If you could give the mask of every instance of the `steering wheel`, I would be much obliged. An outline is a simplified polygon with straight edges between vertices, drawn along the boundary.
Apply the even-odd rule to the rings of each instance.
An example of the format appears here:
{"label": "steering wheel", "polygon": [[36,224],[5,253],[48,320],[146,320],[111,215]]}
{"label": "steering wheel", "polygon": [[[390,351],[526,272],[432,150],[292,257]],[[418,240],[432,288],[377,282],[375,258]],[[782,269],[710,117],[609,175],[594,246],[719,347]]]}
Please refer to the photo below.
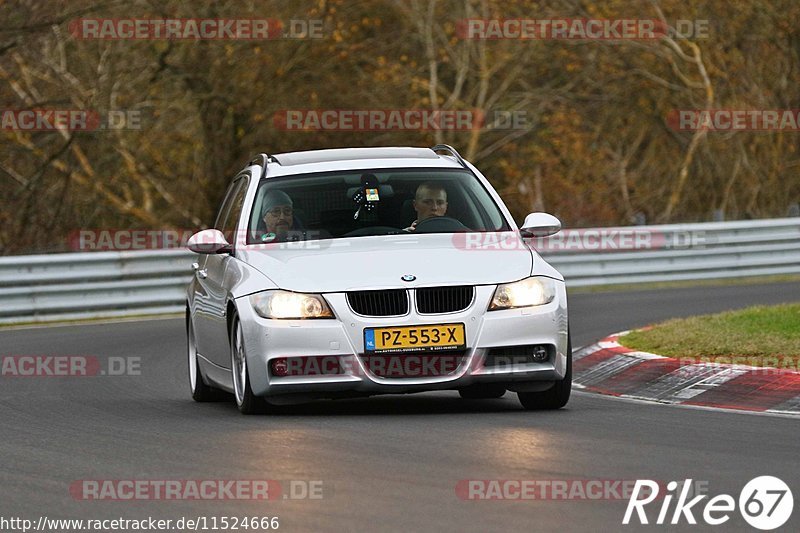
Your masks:
{"label": "steering wheel", "polygon": [[422,220],[417,223],[415,229],[415,233],[458,232],[469,231],[469,228],[464,225],[459,221],[457,219],[445,216],[434,216]]}

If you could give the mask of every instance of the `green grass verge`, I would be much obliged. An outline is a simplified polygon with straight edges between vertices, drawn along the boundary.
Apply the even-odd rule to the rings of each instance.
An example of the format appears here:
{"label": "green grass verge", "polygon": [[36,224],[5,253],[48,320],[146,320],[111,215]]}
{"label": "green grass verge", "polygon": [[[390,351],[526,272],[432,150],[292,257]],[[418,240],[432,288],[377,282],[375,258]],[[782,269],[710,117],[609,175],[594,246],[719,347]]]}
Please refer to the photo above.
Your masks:
{"label": "green grass verge", "polygon": [[771,306],[757,306],[735,311],[666,321],[644,330],[637,330],[621,338],[620,343],[629,348],[679,358],[692,358],[703,361],[796,369],[800,366],[800,303]]}

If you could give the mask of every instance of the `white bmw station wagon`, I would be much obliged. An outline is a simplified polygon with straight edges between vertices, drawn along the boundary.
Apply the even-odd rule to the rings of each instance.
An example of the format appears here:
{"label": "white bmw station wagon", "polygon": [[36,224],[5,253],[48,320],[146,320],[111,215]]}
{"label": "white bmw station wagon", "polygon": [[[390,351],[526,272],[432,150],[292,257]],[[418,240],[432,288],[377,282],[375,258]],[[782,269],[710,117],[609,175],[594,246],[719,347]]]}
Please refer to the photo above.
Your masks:
{"label": "white bmw station wagon", "polygon": [[199,254],[187,292],[186,317],[189,377],[192,396],[197,401],[217,400],[222,392],[232,393],[241,413],[268,412],[273,406],[314,400],[456,389],[464,399],[498,398],[513,390],[525,409],[557,409],[567,404],[571,389],[571,347],[564,278],[531,247],[530,240],[559,232],[560,221],[547,213],[531,213],[519,229],[498,194],[481,172],[446,144],[428,148],[399,147],[334,149],[257,156],[233,178],[213,227],[192,235],[188,248]]}

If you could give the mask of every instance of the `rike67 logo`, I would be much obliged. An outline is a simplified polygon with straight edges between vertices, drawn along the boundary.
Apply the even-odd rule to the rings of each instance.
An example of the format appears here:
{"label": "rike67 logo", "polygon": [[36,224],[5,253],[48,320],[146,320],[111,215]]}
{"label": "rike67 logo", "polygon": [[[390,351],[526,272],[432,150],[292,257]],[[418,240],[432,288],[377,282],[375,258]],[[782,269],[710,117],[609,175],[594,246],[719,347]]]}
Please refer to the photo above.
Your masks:
{"label": "rike67 logo", "polygon": [[[660,525],[667,524],[678,525],[684,520],[689,524],[697,524],[696,512],[706,524],[714,526],[726,523],[737,508],[737,503],[732,495],[722,494],[713,497],[700,504],[708,495],[702,494],[690,498],[692,479],[687,479],[682,485],[675,481],[668,482],[666,494],[660,494],[660,484],[651,480],[637,480],[627,506],[622,523],[628,525],[634,517],[641,524],[650,524],[645,507],[659,498],[661,503],[655,523]],[[793,508],[793,495],[787,484],[777,477],[769,476],[759,476],[749,481],[740,492],[738,499],[738,509],[745,521],[753,527],[762,530],[773,530],[785,524],[790,518]],[[675,506],[671,509],[672,503],[677,495]]]}

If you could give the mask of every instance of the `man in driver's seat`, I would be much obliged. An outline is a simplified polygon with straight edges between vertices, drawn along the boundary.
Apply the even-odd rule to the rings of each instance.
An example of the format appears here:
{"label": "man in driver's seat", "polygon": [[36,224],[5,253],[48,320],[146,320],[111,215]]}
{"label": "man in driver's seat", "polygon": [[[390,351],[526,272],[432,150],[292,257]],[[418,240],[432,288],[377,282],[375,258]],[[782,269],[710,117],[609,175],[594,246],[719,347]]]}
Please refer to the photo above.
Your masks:
{"label": "man in driver's seat", "polygon": [[445,216],[448,206],[446,189],[441,185],[433,182],[425,182],[417,188],[413,202],[413,207],[417,214],[417,219],[404,231],[414,231],[418,223],[428,218]]}
{"label": "man in driver's seat", "polygon": [[271,190],[264,196],[263,211],[263,221],[265,225],[266,232],[261,237],[261,242],[280,242],[289,240],[289,236],[294,224],[293,202],[289,195],[280,190]]}

